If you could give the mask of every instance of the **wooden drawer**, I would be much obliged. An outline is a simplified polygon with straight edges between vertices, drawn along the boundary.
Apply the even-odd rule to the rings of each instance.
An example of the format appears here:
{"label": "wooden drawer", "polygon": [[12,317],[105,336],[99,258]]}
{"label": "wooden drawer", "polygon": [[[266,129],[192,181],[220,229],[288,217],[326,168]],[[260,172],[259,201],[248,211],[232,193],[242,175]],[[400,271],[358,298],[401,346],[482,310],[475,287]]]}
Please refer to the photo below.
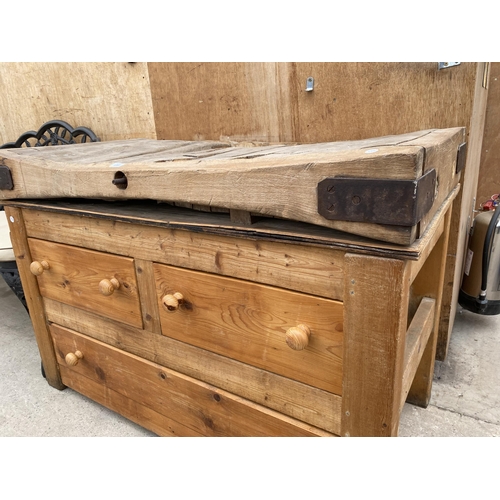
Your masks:
{"label": "wooden drawer", "polygon": [[53,323],[50,328],[63,383],[133,420],[140,420],[142,424],[163,435],[206,436],[323,436],[330,434],[297,420],[290,418],[217,388],[115,348]]}
{"label": "wooden drawer", "polygon": [[[240,280],[177,268],[160,264],[154,264],[162,334],[181,341],[266,370],[336,394],[342,394],[342,384],[343,305],[339,302]],[[307,346],[301,350],[293,350],[286,342],[287,331],[299,325],[306,325],[310,331]],[[180,293],[183,298],[176,308],[175,300],[168,302],[175,293]],[[295,331],[299,338],[302,333]]]}
{"label": "wooden drawer", "polygon": [[[142,320],[133,259],[36,239],[29,238],[28,241],[33,263],[30,268],[33,274],[36,274],[41,295],[86,310],[99,314],[136,327],[142,327]],[[117,280],[119,288],[109,287],[111,280]]]}

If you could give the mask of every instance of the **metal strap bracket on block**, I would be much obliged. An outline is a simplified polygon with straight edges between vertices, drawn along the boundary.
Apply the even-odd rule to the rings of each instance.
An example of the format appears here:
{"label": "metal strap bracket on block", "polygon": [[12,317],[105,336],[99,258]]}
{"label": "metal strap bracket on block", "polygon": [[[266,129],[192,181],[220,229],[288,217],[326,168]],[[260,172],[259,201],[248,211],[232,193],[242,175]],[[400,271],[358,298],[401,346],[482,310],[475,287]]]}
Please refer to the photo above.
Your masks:
{"label": "metal strap bracket on block", "polygon": [[9,168],[10,167],[8,167],[4,165],[0,165],[0,190],[12,190],[14,187],[13,179],[12,178],[12,174]]}
{"label": "metal strap bracket on block", "polygon": [[463,169],[465,165],[466,161],[467,149],[467,143],[465,142],[461,144],[460,144],[458,148],[456,166],[456,174],[460,173]]}
{"label": "metal strap bracket on block", "polygon": [[325,179],[318,183],[317,191],[318,199],[318,213],[329,220],[372,223],[389,225],[408,226],[415,226],[430,209],[434,203],[436,191],[436,169],[431,169],[418,179],[414,180],[405,180],[335,177]]}

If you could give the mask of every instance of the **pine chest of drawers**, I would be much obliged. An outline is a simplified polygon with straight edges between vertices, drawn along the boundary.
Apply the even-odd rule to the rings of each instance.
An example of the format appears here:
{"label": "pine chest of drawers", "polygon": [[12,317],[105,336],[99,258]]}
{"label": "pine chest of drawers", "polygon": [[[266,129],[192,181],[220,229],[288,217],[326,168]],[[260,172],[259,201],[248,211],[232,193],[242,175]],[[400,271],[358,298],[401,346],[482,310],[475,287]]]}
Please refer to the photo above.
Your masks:
{"label": "pine chest of drawers", "polygon": [[5,202],[11,237],[48,383],[59,390],[68,386],[158,434],[168,436],[397,436],[400,412],[405,400],[426,407],[430,395],[451,208],[458,187],[451,190],[421,237],[409,247],[379,242],[297,222],[269,219],[247,226],[232,222],[227,214],[199,212],[163,204],[136,202],[13,200]]}

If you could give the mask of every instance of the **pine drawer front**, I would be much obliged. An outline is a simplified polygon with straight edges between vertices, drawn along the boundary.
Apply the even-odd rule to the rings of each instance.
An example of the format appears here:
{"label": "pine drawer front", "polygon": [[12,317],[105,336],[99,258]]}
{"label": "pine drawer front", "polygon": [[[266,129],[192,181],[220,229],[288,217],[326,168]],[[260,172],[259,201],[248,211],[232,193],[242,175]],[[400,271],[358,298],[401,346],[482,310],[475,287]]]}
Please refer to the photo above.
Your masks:
{"label": "pine drawer front", "polygon": [[197,380],[120,350],[53,323],[50,329],[62,378],[64,384],[112,409],[121,413],[140,424],[162,435],[209,436],[324,436],[331,434],[299,421],[290,418]]}
{"label": "pine drawer front", "polygon": [[41,240],[28,238],[32,259],[31,272],[36,275],[41,295],[133,326],[142,328],[142,320],[133,259]]}
{"label": "pine drawer front", "polygon": [[162,334],[181,341],[335,394],[342,394],[343,304],[340,302],[235,279],[177,268],[160,264],[154,264]]}

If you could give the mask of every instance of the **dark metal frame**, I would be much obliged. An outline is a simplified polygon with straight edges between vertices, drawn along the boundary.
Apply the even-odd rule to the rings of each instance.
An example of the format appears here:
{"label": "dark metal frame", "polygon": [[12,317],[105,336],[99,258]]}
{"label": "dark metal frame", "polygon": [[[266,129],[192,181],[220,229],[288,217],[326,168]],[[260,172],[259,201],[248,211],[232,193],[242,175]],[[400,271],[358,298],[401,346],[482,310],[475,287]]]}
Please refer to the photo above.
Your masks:
{"label": "dark metal frame", "polygon": [[6,143],[0,146],[0,149],[27,147],[34,147],[49,146],[64,145],[91,142],[99,142],[99,139],[92,130],[86,127],[80,127],[74,128],[66,122],[61,120],[51,120],[42,125],[38,131],[29,131],[24,133],[14,142]]}

